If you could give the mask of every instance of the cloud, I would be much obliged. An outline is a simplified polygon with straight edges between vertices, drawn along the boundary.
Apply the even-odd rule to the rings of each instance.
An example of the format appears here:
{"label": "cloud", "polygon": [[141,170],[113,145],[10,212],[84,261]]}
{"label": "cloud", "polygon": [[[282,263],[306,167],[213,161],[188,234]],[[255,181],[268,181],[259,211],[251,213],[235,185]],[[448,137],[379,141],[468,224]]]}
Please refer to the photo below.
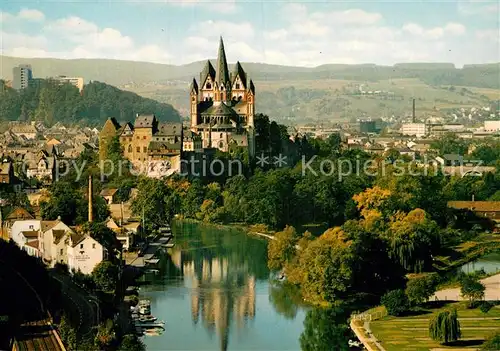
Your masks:
{"label": "cloud", "polygon": [[457,7],[458,13],[464,16],[494,16],[498,17],[500,7],[498,3],[494,1],[468,0],[458,0]]}
{"label": "cloud", "polygon": [[236,0],[220,0],[216,1],[208,0],[165,0],[164,2],[168,4],[173,6],[184,7],[200,7],[209,12],[213,12],[225,14],[231,14],[237,12],[238,9],[236,4]]}
{"label": "cloud", "polygon": [[41,11],[32,9],[21,9],[17,16],[18,18],[33,21],[43,21],[45,18],[45,16]]}
{"label": "cloud", "polygon": [[223,36],[237,36],[240,38],[252,38],[255,33],[254,29],[251,23],[247,22],[240,22],[236,23],[227,21],[218,21],[208,20],[196,24],[191,27],[191,31],[198,33],[203,33],[205,37],[210,38],[217,38],[222,35]]}
{"label": "cloud", "polygon": [[0,19],[2,23],[25,21],[40,22],[44,21],[45,15],[41,11],[34,9],[30,9],[22,8],[17,14],[13,14],[5,12],[0,11]]}
{"label": "cloud", "polygon": [[459,23],[453,23],[449,22],[443,27],[437,27],[426,29],[419,25],[414,23],[408,23],[403,26],[402,30],[416,36],[419,36],[430,39],[439,39],[446,35],[460,35],[465,34],[466,30],[465,26]]}

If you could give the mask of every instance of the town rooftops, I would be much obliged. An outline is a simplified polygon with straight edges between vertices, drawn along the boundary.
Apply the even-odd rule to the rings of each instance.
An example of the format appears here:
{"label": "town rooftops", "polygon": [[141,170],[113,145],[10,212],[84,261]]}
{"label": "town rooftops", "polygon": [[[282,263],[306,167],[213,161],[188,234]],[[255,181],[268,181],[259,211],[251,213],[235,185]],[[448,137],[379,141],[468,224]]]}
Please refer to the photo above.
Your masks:
{"label": "town rooftops", "polygon": [[28,242],[27,241],[26,245],[36,249],[40,248],[39,247],[39,240],[33,240]]}
{"label": "town rooftops", "polygon": [[29,230],[31,231],[22,231],[23,236],[28,239],[33,238],[38,238],[39,232],[34,230]]}
{"label": "town rooftops", "polygon": [[34,219],[34,218],[26,209],[19,207],[17,207],[11,211],[6,217],[5,219],[8,220],[17,220],[30,219]]}
{"label": "town rooftops", "polygon": [[477,212],[500,212],[500,201],[450,201],[446,204],[449,208],[460,209],[464,209]]}
{"label": "town rooftops", "polygon": [[151,128],[153,127],[156,120],[156,118],[154,114],[150,114],[152,115],[138,115],[134,123],[134,128]]}
{"label": "town rooftops", "polygon": [[101,196],[114,196],[118,189],[114,188],[105,188],[107,189],[102,189],[100,193]]}
{"label": "town rooftops", "polygon": [[168,136],[175,135],[181,135],[182,131],[182,123],[172,123],[161,122],[163,123],[159,123],[157,133],[156,131],[155,135],[164,135]]}
{"label": "town rooftops", "polygon": [[60,241],[64,236],[66,232],[65,230],[54,230],[52,231],[53,235],[54,243],[57,244],[60,242]]}

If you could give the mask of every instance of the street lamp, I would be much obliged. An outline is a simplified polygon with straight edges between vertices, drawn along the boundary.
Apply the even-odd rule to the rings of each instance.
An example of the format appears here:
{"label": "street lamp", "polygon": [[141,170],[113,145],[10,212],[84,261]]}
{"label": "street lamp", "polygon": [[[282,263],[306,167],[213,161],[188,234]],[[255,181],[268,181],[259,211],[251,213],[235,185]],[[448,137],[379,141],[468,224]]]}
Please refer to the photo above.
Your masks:
{"label": "street lamp", "polygon": [[97,310],[97,325],[99,325],[100,313],[99,305],[97,301],[94,299],[88,299],[89,302],[91,302],[95,303]]}

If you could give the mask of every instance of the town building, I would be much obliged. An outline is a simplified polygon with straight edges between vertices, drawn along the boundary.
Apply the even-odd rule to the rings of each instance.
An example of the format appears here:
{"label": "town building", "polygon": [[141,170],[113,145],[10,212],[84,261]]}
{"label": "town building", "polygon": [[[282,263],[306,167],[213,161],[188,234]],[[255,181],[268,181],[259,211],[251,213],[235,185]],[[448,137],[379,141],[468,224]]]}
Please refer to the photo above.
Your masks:
{"label": "town building", "polygon": [[120,144],[123,150],[123,154],[136,168],[137,172],[153,177],[160,177],[172,174],[176,172],[180,172],[181,166],[181,161],[183,133],[183,128],[181,123],[169,122],[159,122],[155,115],[138,115],[133,125],[129,122],[122,126],[113,118],[109,118],[105,124],[99,135],[99,152],[100,160],[104,162],[107,158],[107,149],[109,144],[114,137],[118,136]]}
{"label": "town building", "polygon": [[232,146],[248,148],[251,157],[255,152],[255,136],[254,125],[255,103],[255,87],[253,81],[248,78],[239,61],[230,75],[223,42],[221,36],[219,45],[218,56],[215,68],[210,61],[207,61],[200,75],[199,83],[194,77],[190,87],[190,101],[191,131],[201,135],[203,148],[216,148],[227,153]]}
{"label": "town building", "polygon": [[90,274],[97,265],[105,259],[105,251],[104,247],[87,233],[72,233],[69,237],[66,247],[68,268],[72,271],[79,271],[85,274]]}
{"label": "town building", "polygon": [[84,84],[84,79],[81,77],[72,77],[62,76],[59,76],[50,78],[51,80],[64,84],[70,84],[78,88],[81,94]]}
{"label": "town building", "polygon": [[457,210],[468,211],[473,213],[480,219],[485,219],[491,223],[494,231],[500,232],[500,201],[450,201],[447,203],[447,207]]}
{"label": "town building", "polygon": [[422,137],[428,134],[428,129],[426,124],[424,123],[403,123],[400,130],[401,134],[411,136]]}
{"label": "town building", "polygon": [[491,132],[500,131],[500,120],[486,120],[488,121],[484,121],[484,130],[487,132]]}
{"label": "town building", "polygon": [[18,66],[13,68],[13,77],[12,86],[14,89],[19,90],[26,88],[30,83],[30,82],[33,78],[32,69],[31,65],[26,64],[22,64]]}

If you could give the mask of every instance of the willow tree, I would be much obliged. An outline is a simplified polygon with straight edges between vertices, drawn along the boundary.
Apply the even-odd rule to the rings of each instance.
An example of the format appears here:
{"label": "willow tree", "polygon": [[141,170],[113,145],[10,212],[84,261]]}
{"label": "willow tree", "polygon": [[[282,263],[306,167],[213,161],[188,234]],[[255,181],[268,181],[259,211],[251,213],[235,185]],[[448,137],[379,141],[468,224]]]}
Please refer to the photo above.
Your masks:
{"label": "willow tree", "polygon": [[456,309],[452,309],[454,310],[449,310],[440,312],[432,318],[430,319],[429,326],[429,335],[434,341],[438,341],[442,344],[446,344],[457,340],[461,337],[460,324],[458,320]]}

